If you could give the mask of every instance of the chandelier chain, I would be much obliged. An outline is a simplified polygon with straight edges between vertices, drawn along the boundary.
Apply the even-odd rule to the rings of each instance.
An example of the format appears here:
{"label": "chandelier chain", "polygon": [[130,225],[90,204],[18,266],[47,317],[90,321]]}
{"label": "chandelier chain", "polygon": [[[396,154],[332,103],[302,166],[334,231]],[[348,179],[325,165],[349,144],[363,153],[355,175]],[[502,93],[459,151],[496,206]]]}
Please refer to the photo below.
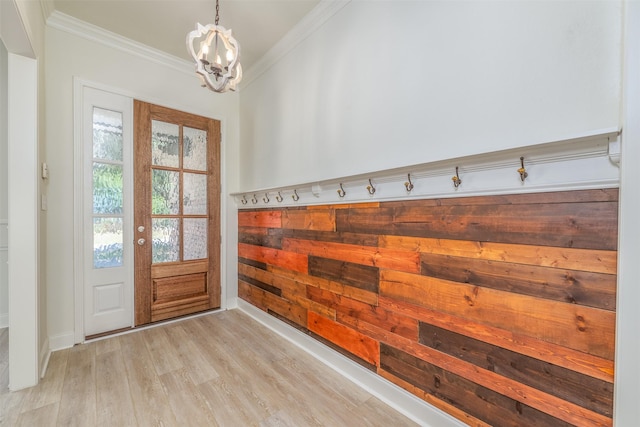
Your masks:
{"label": "chandelier chain", "polygon": [[219,2],[220,1],[216,0],[216,12],[215,21],[215,25],[218,26],[219,20]]}

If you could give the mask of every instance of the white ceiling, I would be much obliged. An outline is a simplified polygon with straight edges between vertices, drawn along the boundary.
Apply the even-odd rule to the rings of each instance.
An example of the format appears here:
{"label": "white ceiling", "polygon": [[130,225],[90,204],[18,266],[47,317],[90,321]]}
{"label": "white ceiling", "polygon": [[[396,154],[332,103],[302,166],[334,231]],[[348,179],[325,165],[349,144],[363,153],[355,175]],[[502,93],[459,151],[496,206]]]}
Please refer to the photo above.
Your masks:
{"label": "white ceiling", "polygon": [[[146,45],[184,59],[191,60],[186,48],[186,34],[195,29],[198,22],[204,25],[215,22],[215,0],[44,0],[52,2],[53,8],[58,11]],[[220,0],[220,25],[233,31],[234,36],[241,46],[241,62],[246,71],[290,30],[296,23],[318,4],[320,0]]]}

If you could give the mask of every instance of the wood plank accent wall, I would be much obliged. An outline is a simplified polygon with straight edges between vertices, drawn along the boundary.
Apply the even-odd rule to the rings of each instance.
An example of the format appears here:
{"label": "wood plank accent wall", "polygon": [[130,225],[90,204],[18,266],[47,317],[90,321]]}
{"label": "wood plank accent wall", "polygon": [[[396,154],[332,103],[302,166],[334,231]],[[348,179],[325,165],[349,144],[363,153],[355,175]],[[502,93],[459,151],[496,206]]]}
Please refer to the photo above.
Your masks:
{"label": "wood plank accent wall", "polygon": [[243,210],[239,212],[239,295],[244,300],[307,333],[433,405],[474,426],[612,426],[617,252],[618,189],[576,191],[359,204]]}

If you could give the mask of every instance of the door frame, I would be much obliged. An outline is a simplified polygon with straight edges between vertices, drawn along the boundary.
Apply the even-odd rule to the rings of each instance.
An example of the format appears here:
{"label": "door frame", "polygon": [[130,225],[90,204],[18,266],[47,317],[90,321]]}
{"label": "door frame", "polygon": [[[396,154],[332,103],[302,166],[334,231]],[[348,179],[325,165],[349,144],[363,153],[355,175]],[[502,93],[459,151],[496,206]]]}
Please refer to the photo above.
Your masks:
{"label": "door frame", "polygon": [[[235,297],[236,291],[226,288],[233,285],[237,282],[227,280],[228,271],[225,241],[231,236],[227,237],[227,227],[229,215],[229,209],[226,170],[226,144],[228,119],[223,115],[213,115],[211,111],[204,111],[181,105],[176,105],[136,93],[74,76],[73,80],[74,154],[74,211],[74,268],[74,325],[73,342],[68,345],[85,343],[84,316],[84,302],[83,243],[84,235],[82,219],[83,211],[83,149],[82,108],[84,87],[91,88],[130,98],[153,104],[210,118],[220,122],[220,201],[219,199],[221,237],[220,242],[220,310],[227,310],[229,304],[228,297]],[[135,283],[132,290],[135,294]],[[235,303],[234,299],[231,304]]]}

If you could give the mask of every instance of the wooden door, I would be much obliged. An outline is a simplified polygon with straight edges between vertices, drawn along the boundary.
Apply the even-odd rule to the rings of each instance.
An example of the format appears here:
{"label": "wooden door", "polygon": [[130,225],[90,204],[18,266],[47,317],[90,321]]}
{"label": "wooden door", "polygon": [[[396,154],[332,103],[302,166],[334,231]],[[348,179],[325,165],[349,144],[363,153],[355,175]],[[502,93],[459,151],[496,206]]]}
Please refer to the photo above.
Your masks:
{"label": "wooden door", "polygon": [[220,305],[220,122],[215,120],[134,100],[134,169],[135,323],[139,325],[215,308]]}

